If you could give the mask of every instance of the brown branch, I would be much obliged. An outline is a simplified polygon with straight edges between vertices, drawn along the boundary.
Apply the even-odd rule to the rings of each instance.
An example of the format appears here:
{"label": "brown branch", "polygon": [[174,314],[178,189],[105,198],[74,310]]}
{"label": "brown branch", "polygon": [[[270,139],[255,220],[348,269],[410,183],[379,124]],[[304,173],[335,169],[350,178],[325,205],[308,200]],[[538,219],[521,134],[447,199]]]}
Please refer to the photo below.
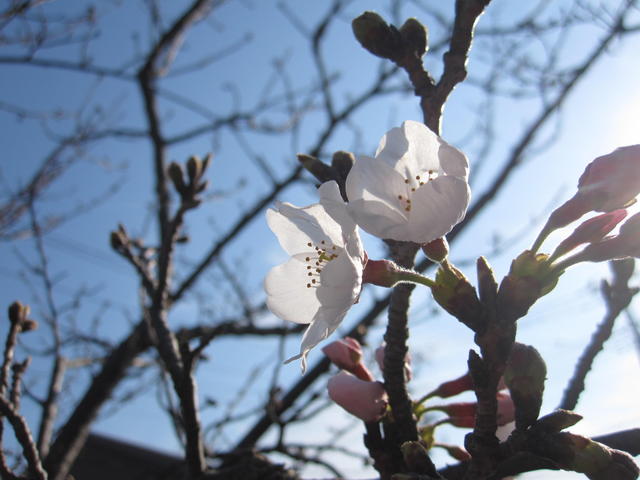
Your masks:
{"label": "brown branch", "polygon": [[19,322],[14,322],[12,321],[6,338],[4,351],[2,368],[0,371],[0,396],[4,395],[8,392],[9,386],[10,371],[14,358],[14,353],[17,342],[17,338],[21,328]]}
{"label": "brown branch", "polygon": [[[408,350],[407,340],[409,336],[408,321],[409,301],[415,285],[401,284],[394,287],[389,298],[388,321],[384,339],[386,343],[383,372],[384,386],[389,398],[389,403],[393,416],[393,438],[388,438],[385,434],[385,443],[388,448],[396,449],[396,452],[386,452],[393,458],[402,458],[399,449],[404,442],[418,440],[417,420],[413,413],[413,406],[406,387],[405,360]],[[414,259],[418,249],[418,245],[402,242],[387,240],[392,259],[405,268],[412,268],[414,264]],[[428,457],[425,460],[428,475],[437,476],[435,467]]]}
{"label": "brown branch", "polygon": [[4,429],[4,423],[0,419],[0,478],[8,480],[23,480],[22,478],[13,473],[13,472],[7,463],[5,452],[2,441],[3,437]]}
{"label": "brown branch", "polygon": [[[593,437],[592,440],[603,444],[610,448],[626,452],[633,456],[640,455],[640,429],[636,428]],[[560,470],[560,467],[553,461],[533,455],[522,455],[517,458],[512,457],[509,461],[509,475],[514,475],[531,471],[543,469],[550,470]],[[457,464],[447,466],[443,468],[439,469],[439,473],[448,480],[463,480],[469,468],[469,462],[462,462]],[[496,478],[496,475],[490,478]]]}
{"label": "brown branch", "polygon": [[47,396],[42,405],[42,409],[37,440],[38,450],[42,458],[46,458],[53,434],[54,426],[58,411],[58,401],[60,394],[66,369],[66,361],[57,355],[49,381],[49,386]]}
{"label": "brown branch", "polygon": [[491,0],[456,0],[455,9],[455,18],[449,48],[443,57],[444,71],[434,90],[432,96],[422,98],[421,104],[425,117],[431,123],[427,123],[437,134],[440,130],[440,120],[444,106],[449,95],[458,83],[463,82],[467,75],[466,65],[468,54],[470,50],[475,26],[478,19]]}
{"label": "brown branch", "polygon": [[3,395],[0,395],[0,414],[8,420],[12,427],[17,440],[22,448],[25,459],[27,460],[30,478],[41,480],[47,480],[47,474],[43,468],[40,458],[27,423],[23,416],[19,414]]}
{"label": "brown branch", "polygon": [[151,346],[146,324],[142,320],[129,334],[104,360],[101,370],[94,378],[82,398],[75,407],[71,415],[64,424],[51,447],[44,463],[51,480],[65,480],[72,465],[83,446],[88,435],[91,424],[96,417],[101,406],[110,398],[113,391],[120,381],[125,377],[127,370],[139,354]]}
{"label": "brown branch", "polygon": [[630,288],[627,283],[628,278],[621,281],[617,270],[614,270],[614,278],[611,285],[605,281],[602,282],[601,289],[607,308],[606,315],[594,332],[589,343],[585,348],[576,365],[573,375],[564,392],[563,397],[558,408],[566,410],[572,410],[576,407],[580,395],[585,389],[585,378],[591,369],[596,356],[602,351],[605,343],[611,336],[616,319],[629,305],[633,298],[640,290],[636,288]]}
{"label": "brown branch", "polygon": [[[149,136],[153,145],[157,203],[158,207],[158,223],[160,239],[166,238],[166,231],[169,221],[169,194],[166,182],[165,172],[166,168],[165,155],[166,141],[162,134],[157,108],[157,102],[154,89],[156,80],[169,66],[182,36],[191,25],[200,19],[211,6],[212,0],[195,0],[183,14],[162,36],[147,56],[146,61],[137,74],[138,82],[144,102],[145,111],[149,127]],[[166,65],[161,70],[157,69],[158,63],[164,55]]]}
{"label": "brown branch", "polygon": [[[204,453],[197,410],[197,400],[194,382],[190,366],[185,365],[174,334],[169,327],[167,316],[169,277],[171,273],[173,251],[178,233],[182,225],[185,212],[193,206],[182,203],[173,218],[169,219],[169,208],[170,200],[166,172],[166,141],[162,135],[154,87],[156,80],[167,72],[179,47],[182,37],[191,25],[200,19],[212,5],[212,0],[195,0],[191,5],[161,37],[152,49],[137,76],[144,102],[146,115],[149,126],[149,135],[153,146],[159,237],[160,241],[156,287],[151,298],[151,306],[147,312],[149,324],[153,330],[160,356],[171,377],[175,391],[180,399],[181,412],[185,423],[186,445],[186,458],[191,478],[195,478],[201,475],[205,468]],[[160,61],[164,62],[163,67],[159,66]]]}

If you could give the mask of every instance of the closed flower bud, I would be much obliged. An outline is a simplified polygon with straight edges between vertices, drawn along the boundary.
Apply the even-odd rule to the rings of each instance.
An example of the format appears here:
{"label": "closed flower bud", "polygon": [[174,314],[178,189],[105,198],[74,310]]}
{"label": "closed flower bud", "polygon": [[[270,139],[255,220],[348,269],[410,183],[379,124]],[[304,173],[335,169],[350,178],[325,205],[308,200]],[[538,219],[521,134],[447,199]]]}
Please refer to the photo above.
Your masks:
{"label": "closed flower bud", "polygon": [[467,373],[453,380],[442,383],[437,389],[432,392],[429,396],[436,396],[446,398],[454,396],[465,391],[473,390],[473,381],[468,371]]}
{"label": "closed flower bud", "polygon": [[559,409],[538,419],[534,426],[535,430],[543,431],[549,433],[557,433],[578,423],[584,417],[574,412],[562,409]]}
{"label": "closed flower bud", "polygon": [[26,319],[23,320],[20,324],[20,332],[23,333],[36,330],[38,327],[38,322],[32,319]]}
{"label": "closed flower bud", "polygon": [[586,261],[599,262],[630,257],[640,257],[640,213],[632,216],[621,226],[619,235],[605,239],[600,242],[590,244],[581,252],[574,257],[582,261]]}
{"label": "closed flower bud", "polygon": [[37,329],[38,323],[34,320],[27,318],[30,312],[30,307],[15,300],[8,308],[8,316],[11,323],[16,326],[18,332],[23,333]]}
{"label": "closed flower bud", "polygon": [[502,281],[498,292],[497,303],[498,312],[503,321],[514,321],[524,316],[532,305],[541,297],[550,292],[557,283],[559,274],[553,272],[548,261],[548,256],[544,254],[536,254],[527,249],[512,262],[509,274]]}
{"label": "closed flower bud", "polygon": [[328,383],[328,392],[331,399],[348,412],[366,422],[374,422],[380,420],[386,411],[387,401],[387,395],[381,383],[361,380],[346,372],[343,371],[330,379]]}
{"label": "closed flower bud", "polygon": [[449,252],[449,248],[448,243],[445,237],[441,237],[422,245],[422,249],[425,254],[428,258],[434,262],[438,263],[442,263],[447,257]]}
{"label": "closed flower bud", "polygon": [[441,266],[437,271],[435,281],[436,285],[432,289],[432,293],[435,300],[449,313],[473,330],[477,331],[483,318],[483,309],[478,298],[474,287],[470,283],[461,271],[447,264],[446,268]]}
{"label": "closed flower bud", "polygon": [[512,348],[504,374],[504,380],[509,389],[515,408],[515,414],[516,428],[523,430],[534,424],[538,417],[542,403],[546,373],[546,364],[535,348],[515,342]]}
{"label": "closed flower bud", "polygon": [[[450,404],[430,407],[425,410],[439,410],[445,412],[449,417],[444,421],[452,425],[463,428],[474,428],[478,406],[477,402],[458,402]],[[506,425],[514,420],[515,414],[515,408],[512,400],[509,394],[499,391],[496,395],[497,404],[496,419],[498,426]]]}
{"label": "closed flower bud", "polygon": [[451,417],[457,418],[470,417],[474,418],[476,414],[477,410],[477,402],[458,402],[454,403],[437,406],[429,407],[429,410],[439,410],[444,412]]}
{"label": "closed flower bud", "polygon": [[14,301],[8,308],[8,315],[9,319],[12,324],[20,323],[28,316],[30,312],[30,308],[28,305],[24,305],[17,301]]}
{"label": "closed flower bud", "polygon": [[596,158],[587,166],[578,183],[578,191],[575,196],[552,213],[546,226],[545,230],[551,230],[565,226],[589,211],[607,212],[626,207],[634,203],[636,197],[640,192],[640,145],[633,145],[619,148],[609,154]]}
{"label": "closed flower bud", "polygon": [[359,379],[369,381],[373,381],[374,377],[362,362],[362,349],[358,341],[349,337],[344,338],[330,343],[322,348],[323,353],[339,368],[353,374]]}
{"label": "closed flower bud", "polygon": [[388,59],[393,59],[398,53],[402,46],[402,39],[400,34],[396,28],[387,24],[383,18],[375,12],[367,11],[352,21],[352,29],[356,38],[361,45],[371,53],[377,56]]}
{"label": "closed flower bud", "polygon": [[184,181],[183,172],[181,167],[177,162],[172,162],[169,166],[167,170],[168,175],[172,182],[177,192],[182,196],[187,192],[187,188]]}
{"label": "closed flower bud", "polygon": [[403,269],[393,262],[385,259],[381,260],[374,260],[368,259],[364,269],[362,282],[389,288],[394,286],[400,279],[398,274],[404,271]]}
{"label": "closed flower bud", "polygon": [[560,243],[550,258],[552,260],[561,256],[582,244],[597,242],[601,240],[609,233],[626,217],[627,213],[623,208],[602,214],[587,220],[577,227],[572,234]]}
{"label": "closed flower bud", "polygon": [[187,169],[188,177],[189,175],[190,184],[196,184],[200,177],[203,172],[203,164],[201,159],[197,156],[191,156],[188,160],[186,165]]}
{"label": "closed flower bud", "polygon": [[317,158],[306,154],[298,154],[297,158],[301,165],[317,179],[321,183],[336,179],[335,178],[332,168]]}
{"label": "closed flower bud", "polygon": [[427,40],[427,30],[425,26],[420,23],[416,18],[408,18],[399,30],[405,45],[405,49],[410,51],[414,55],[420,58],[426,53],[428,45]]}
{"label": "closed flower bud", "polygon": [[578,183],[578,192],[590,199],[592,210],[605,212],[625,207],[636,202],[635,198],[640,192],[640,145],[634,145],[619,148],[609,154],[596,158],[587,166]]}
{"label": "closed flower bud", "polygon": [[353,154],[349,152],[345,151],[336,151],[332,157],[332,161],[331,166],[337,175],[338,176],[337,180],[341,188],[345,186],[346,179],[351,169],[355,163],[355,158]]}
{"label": "closed flower bud", "polygon": [[110,244],[113,250],[118,251],[124,247],[126,243],[126,240],[120,231],[116,230],[117,231],[112,231],[110,234]]}
{"label": "closed flower bud", "polygon": [[498,285],[491,267],[484,257],[480,256],[476,262],[479,297],[483,304],[488,305],[493,305],[497,296]]}

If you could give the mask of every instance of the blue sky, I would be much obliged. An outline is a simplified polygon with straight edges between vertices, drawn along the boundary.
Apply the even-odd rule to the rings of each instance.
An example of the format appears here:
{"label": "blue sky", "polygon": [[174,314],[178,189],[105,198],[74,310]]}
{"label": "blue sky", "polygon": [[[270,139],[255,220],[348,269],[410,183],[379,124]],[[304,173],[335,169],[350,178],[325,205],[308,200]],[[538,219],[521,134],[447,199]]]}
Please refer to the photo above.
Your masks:
{"label": "blue sky", "polygon": [[[622,145],[639,143],[640,99],[636,36],[611,47],[610,52],[569,97],[558,120],[551,122],[506,187],[502,201],[493,203],[454,246],[451,256],[454,263],[486,254],[500,279],[507,271],[511,258],[530,245],[553,203],[569,197],[586,163]],[[87,160],[78,164],[57,182],[40,205],[42,212],[55,214],[100,197],[115,184],[119,188],[108,200],[65,224],[45,240],[56,282],[55,294],[63,305],[81,285],[94,291],[77,313],[77,322],[88,322],[100,315],[105,301],[112,306],[97,333],[116,342],[138,315],[136,283],[127,264],[108,249],[108,234],[121,222],[134,234],[153,240],[150,150],[147,140],[108,140],[90,147]],[[272,2],[243,1],[226,3],[189,35],[174,68],[185,66],[205,52],[215,52],[240,42],[240,49],[193,76],[170,77],[161,85],[223,116],[237,107],[250,110],[261,98],[277,58],[286,61],[292,84],[298,88],[314,83],[313,64],[296,28]],[[78,119],[104,118],[104,124],[139,128],[144,125],[139,94],[132,83],[110,78],[100,79],[66,71],[4,65],[0,81],[0,101],[40,111],[83,109],[81,115],[57,120],[16,120],[16,116],[0,110],[0,141],[3,146],[0,181],[5,192],[24,182],[52,145],[51,138],[65,134]],[[610,276],[605,265],[580,265],[565,275],[556,291],[540,300],[520,325],[519,340],[536,346],[547,361],[549,373],[544,413],[556,406],[575,359],[605,310],[596,291],[601,278]],[[229,130],[171,147],[171,160],[183,161],[191,154],[215,153],[209,175],[215,195],[191,218],[187,229],[192,241],[177,254],[180,262],[191,263],[269,188],[269,180],[257,170]],[[640,392],[637,357],[625,320],[621,322],[587,382],[591,392],[578,407],[586,419],[573,430],[590,435],[639,424],[640,416],[634,406]],[[421,373],[410,387],[415,395],[461,373],[472,336],[445,314],[434,317],[428,294],[418,294],[413,302],[410,342]],[[478,147],[469,114],[480,107],[478,90],[471,83],[455,89],[445,110],[442,137],[468,152],[475,193],[481,191],[537,107],[533,102],[516,103],[506,98],[496,103],[496,145],[489,155],[490,164],[473,179]],[[198,374],[201,392],[222,401],[234,397],[248,371],[278,360],[278,349],[271,341],[226,339],[215,343]],[[352,1],[331,28],[325,50],[338,77],[336,99],[341,102],[367,85],[379,64],[352,39],[349,20],[368,8],[388,13],[387,2]],[[145,48],[150,35],[141,4],[116,5],[105,2],[99,36],[89,54],[102,66],[117,67]],[[415,97],[408,95],[375,101],[352,117],[359,134],[345,127],[336,133],[324,153],[342,149],[371,154],[384,131],[406,119],[421,119]],[[150,393],[128,402],[117,414],[106,416],[95,425],[98,431],[162,449],[176,450],[177,444],[167,419],[155,407],[155,395]],[[223,253],[223,260],[237,270],[256,304],[262,299],[261,282],[266,271],[286,257],[260,217]],[[301,125],[299,135],[291,141],[259,134],[247,134],[249,148],[264,155],[281,179],[295,163],[295,153],[308,151],[325,119],[313,110]],[[20,276],[26,269],[18,254],[33,260],[33,246],[29,240],[1,244],[0,306],[17,299],[31,303],[38,318],[38,295]],[[226,288],[216,289],[221,272],[215,270],[197,287],[200,295],[210,295],[216,319],[237,311],[237,302]],[[167,99],[160,104],[168,136],[176,135],[207,120],[205,115],[191,114]],[[603,30],[585,26],[574,33],[560,55],[569,62],[583,58]],[[508,21],[517,15],[505,1],[495,1],[480,22],[480,28]],[[201,314],[192,295],[172,312],[172,325],[190,324]],[[307,27],[326,11],[326,3],[307,1],[294,12]],[[289,187],[279,199],[301,205],[315,201],[311,186]],[[480,40],[469,61],[472,80],[482,71],[487,52]],[[239,410],[257,406],[269,373],[257,377],[256,388]],[[381,291],[371,288],[346,319],[347,327]],[[45,58],[75,58],[78,46],[43,51]],[[355,478],[372,474],[343,458],[345,473]],[[299,378],[296,364],[282,368],[282,385]],[[491,254],[492,241],[498,236],[507,242],[500,257]],[[368,237],[364,238],[371,257],[381,254],[380,244]],[[427,55],[425,65],[437,74],[441,58]],[[297,350],[299,337],[285,342],[285,358]],[[258,121],[285,122],[284,113],[258,117]],[[360,442],[362,428],[356,424],[346,442]],[[48,365],[36,361],[30,373],[46,373]],[[460,441],[461,431],[444,431],[443,438]],[[420,10],[411,6],[402,15],[422,17]],[[544,478],[579,478],[571,474],[544,474]],[[372,347],[384,331],[380,324],[372,335]],[[35,419],[34,404],[24,402],[28,416]],[[334,409],[324,414],[331,419],[345,416]],[[430,25],[432,38],[441,35],[437,25]],[[545,46],[542,40],[532,48],[532,55]],[[312,363],[320,357],[319,349],[309,356]],[[53,2],[51,10],[69,8]],[[163,9],[176,8],[175,4],[164,2]],[[36,343],[46,344],[46,337],[37,337]],[[473,268],[462,266],[472,279]],[[206,420],[219,414],[205,411]],[[275,82],[274,96],[283,89]],[[79,376],[74,392],[84,380]],[[322,474],[312,468],[307,475]]]}

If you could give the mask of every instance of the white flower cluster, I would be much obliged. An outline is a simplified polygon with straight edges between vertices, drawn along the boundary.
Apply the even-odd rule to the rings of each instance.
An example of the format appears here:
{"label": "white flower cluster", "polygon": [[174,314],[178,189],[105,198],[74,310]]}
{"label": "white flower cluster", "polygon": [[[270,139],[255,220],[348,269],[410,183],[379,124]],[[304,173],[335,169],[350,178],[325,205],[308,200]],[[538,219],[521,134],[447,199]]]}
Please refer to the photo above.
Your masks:
{"label": "white flower cluster", "polygon": [[378,238],[412,242],[423,244],[444,236],[464,218],[470,197],[468,182],[468,161],[464,154],[444,141],[424,125],[414,121],[405,121],[401,127],[392,129],[384,135],[373,158],[364,156],[357,159],[346,180],[347,204],[342,200],[338,186],[333,180],[319,187],[320,202],[306,207],[297,207],[287,203],[277,203],[276,208],[267,210],[267,222],[283,248],[291,257],[287,262],[272,269],[264,280],[268,306],[274,314],[285,320],[310,325],[303,338],[299,355],[288,360],[302,359],[302,370],[306,369],[306,355],[315,346],[335,331],[351,306],[359,297],[366,260],[357,226]]}

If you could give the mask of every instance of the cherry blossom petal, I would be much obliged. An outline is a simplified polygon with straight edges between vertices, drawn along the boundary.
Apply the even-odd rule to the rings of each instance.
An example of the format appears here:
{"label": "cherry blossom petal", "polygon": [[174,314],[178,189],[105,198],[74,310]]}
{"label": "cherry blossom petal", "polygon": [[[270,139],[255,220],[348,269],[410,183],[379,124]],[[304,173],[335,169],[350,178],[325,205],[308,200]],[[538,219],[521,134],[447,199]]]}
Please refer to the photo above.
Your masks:
{"label": "cherry blossom petal", "polygon": [[441,176],[429,182],[417,190],[412,198],[412,209],[409,221],[407,225],[407,239],[417,243],[426,243],[449,233],[453,227],[461,221],[464,217],[470,196],[470,191],[467,182],[459,177],[447,176]]}
{"label": "cherry blossom petal", "polygon": [[290,255],[306,252],[313,251],[313,245],[318,245],[322,242],[335,244],[342,246],[343,242],[341,230],[319,203],[305,208],[299,208],[287,203],[276,203],[277,210],[271,209],[267,210],[267,224],[276,235],[282,248]]}
{"label": "cherry blossom petal", "polygon": [[438,153],[440,146],[437,135],[422,123],[411,121],[406,121],[399,127],[393,128],[383,136],[375,156],[386,162],[405,177],[415,176],[415,172],[430,170],[439,171],[440,163],[438,159]]}
{"label": "cherry blossom petal", "polygon": [[463,153],[449,145],[421,123],[408,121],[400,127],[390,130],[381,141],[375,158],[359,157],[348,175],[346,186],[350,213],[361,228],[378,237],[424,244],[445,235],[464,217],[470,196],[467,180],[469,163]]}
{"label": "cherry blossom petal", "polygon": [[[408,188],[404,181],[404,177],[386,163],[377,158],[361,157],[354,164],[346,180],[346,189],[349,202],[349,210],[356,222],[362,227],[366,229],[359,220],[359,216],[373,214],[387,217],[396,222],[406,221],[405,205],[397,200],[397,194],[406,195]],[[356,207],[358,200],[368,207],[365,209]]]}
{"label": "cherry blossom petal", "polygon": [[438,153],[440,160],[440,165],[443,173],[447,175],[459,177],[467,181],[469,168],[468,165],[468,161],[465,155],[458,149],[440,140],[441,144]]}
{"label": "cherry blossom petal", "polygon": [[264,281],[264,285],[267,296],[267,306],[275,315],[285,320],[302,324],[307,324],[312,322],[316,313],[321,305],[315,291],[311,293],[307,287],[308,280],[304,264],[294,257],[285,263],[271,269]]}

